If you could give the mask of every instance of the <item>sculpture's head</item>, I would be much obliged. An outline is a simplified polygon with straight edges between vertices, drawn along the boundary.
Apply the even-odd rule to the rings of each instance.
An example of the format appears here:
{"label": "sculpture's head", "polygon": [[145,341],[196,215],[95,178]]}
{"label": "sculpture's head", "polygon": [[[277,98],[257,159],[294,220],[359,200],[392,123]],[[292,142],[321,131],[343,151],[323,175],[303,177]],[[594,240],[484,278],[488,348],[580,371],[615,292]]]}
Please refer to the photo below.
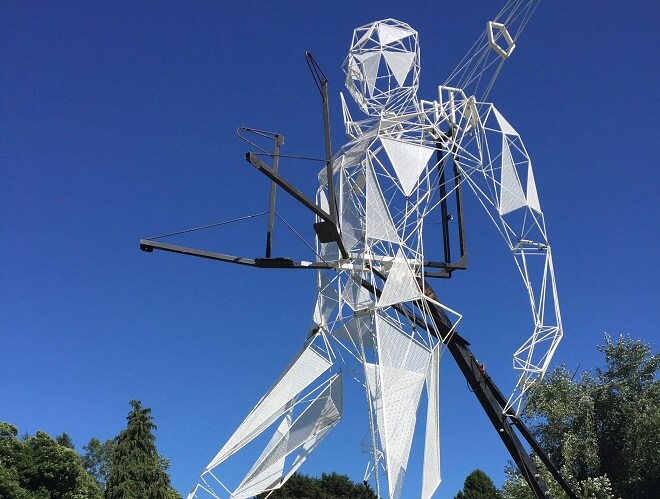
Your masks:
{"label": "sculpture's head", "polygon": [[379,115],[389,112],[397,113],[410,106],[415,102],[419,80],[420,60],[419,54],[418,33],[407,24],[393,19],[387,19],[368,24],[355,30],[349,54],[343,65],[343,69],[346,74],[346,87],[356,102],[364,112],[370,115]]}

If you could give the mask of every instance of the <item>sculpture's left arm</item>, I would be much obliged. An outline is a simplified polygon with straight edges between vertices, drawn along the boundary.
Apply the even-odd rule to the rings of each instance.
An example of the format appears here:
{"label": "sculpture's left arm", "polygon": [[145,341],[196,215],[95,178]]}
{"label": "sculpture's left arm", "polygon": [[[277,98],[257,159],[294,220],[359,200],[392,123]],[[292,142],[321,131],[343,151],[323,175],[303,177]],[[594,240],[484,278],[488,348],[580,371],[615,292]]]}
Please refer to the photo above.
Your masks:
{"label": "sculpture's left arm", "polygon": [[458,160],[464,180],[475,193],[502,235],[515,260],[529,296],[534,325],[532,335],[514,352],[514,369],[520,371],[516,390],[509,401],[512,406],[519,407],[522,397],[532,384],[544,375],[563,333],[550,244],[548,240],[544,217],[538,195],[531,160],[517,132],[492,104],[468,104],[463,107],[462,122],[458,127],[455,139],[458,146]]}

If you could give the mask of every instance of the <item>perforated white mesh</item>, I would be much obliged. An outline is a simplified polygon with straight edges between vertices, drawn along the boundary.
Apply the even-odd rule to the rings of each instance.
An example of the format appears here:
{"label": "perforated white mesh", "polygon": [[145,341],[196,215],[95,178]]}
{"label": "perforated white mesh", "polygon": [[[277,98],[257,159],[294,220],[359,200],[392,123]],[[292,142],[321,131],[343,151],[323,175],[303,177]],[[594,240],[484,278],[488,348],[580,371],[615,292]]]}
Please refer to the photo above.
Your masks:
{"label": "perforated white mesh", "polygon": [[399,239],[386,204],[382,193],[371,165],[367,162],[365,169],[366,183],[366,233],[367,237],[374,239],[398,243]]}
{"label": "perforated white mesh", "polygon": [[430,352],[419,344],[381,315],[377,314],[376,319],[378,357],[377,380],[380,390],[378,397],[382,405],[379,426],[381,443],[385,451],[390,497],[395,499],[401,496],[416,419],[416,414],[430,359]]}
{"label": "perforated white mesh", "polygon": [[439,344],[433,350],[431,354],[431,361],[426,376],[426,385],[428,402],[427,407],[423,470],[422,485],[422,499],[430,499],[441,482],[440,465],[440,446],[439,423],[439,365],[440,355]]}
{"label": "perforated white mesh", "polygon": [[371,52],[365,53],[356,54],[355,57],[361,66],[363,74],[366,79],[368,91],[368,95],[373,95],[381,57],[379,52]]}
{"label": "perforated white mesh", "polygon": [[333,364],[311,348],[307,347],[300,352],[294,361],[270,390],[255,407],[206,468],[206,470],[212,469],[239,450],[261,433],[286,411],[288,403],[315,380]]}
{"label": "perforated white mesh", "polygon": [[[316,446],[320,435],[326,436],[328,429],[336,424],[341,417],[341,387],[342,381],[341,374],[336,374],[328,382],[326,387],[291,424],[289,418],[285,418],[273,437],[241,484],[231,496],[243,499],[254,496],[281,484],[286,457],[308,442]],[[308,454],[299,454],[293,464],[296,468],[302,464],[306,458]]]}
{"label": "perforated white mesh", "polygon": [[514,128],[510,124],[497,109],[493,105],[492,109],[497,121],[500,128],[503,133],[509,135],[518,136],[518,134]]}
{"label": "perforated white mesh", "polygon": [[414,275],[402,250],[400,248],[389,272],[381,295],[378,301],[379,307],[382,307],[414,300],[420,298],[422,294],[418,286]]}
{"label": "perforated white mesh", "polygon": [[338,293],[337,289],[330,280],[325,271],[317,271],[317,279],[318,293],[313,316],[313,322],[317,325],[326,325],[333,311],[335,310],[338,303]]}
{"label": "perforated white mesh", "polygon": [[262,453],[253,466],[236,489],[232,495],[233,498],[242,499],[252,497],[260,493],[277,485],[282,478],[286,456],[285,452],[286,448],[286,443],[291,425],[291,418],[288,414],[283,420],[275,433]]}
{"label": "perforated white mesh", "polygon": [[373,330],[373,322],[370,315],[355,316],[333,331],[333,336],[343,342],[346,342],[354,347],[358,351],[362,350],[362,347],[369,349],[375,348]]}
{"label": "perforated white mesh", "polygon": [[354,191],[360,188],[346,175],[342,175],[341,196],[341,213],[340,222],[342,239],[348,251],[353,250],[359,242],[363,241],[364,237],[364,215],[360,210]]}
{"label": "perforated white mesh", "polygon": [[526,205],[526,201],[510,150],[506,136],[502,135],[501,180],[500,205],[500,215],[505,215]]}
{"label": "perforated white mesh", "polygon": [[429,160],[435,151],[433,148],[389,138],[381,137],[381,141],[390,160],[398,178],[403,192],[406,197],[410,196],[419,179],[421,173],[426,166]]}
{"label": "perforated white mesh", "polygon": [[376,419],[381,445],[385,453],[386,465],[390,498],[397,499],[401,496],[416,419],[416,414],[425,378],[424,374],[418,373],[381,365],[365,363],[365,371],[367,382],[376,412]]}
{"label": "perforated white mesh", "polygon": [[383,314],[377,312],[376,317],[377,340],[379,364],[410,371],[422,374],[426,373],[430,359],[430,353],[428,349],[418,343],[396,326]]}
{"label": "perforated white mesh", "polygon": [[529,207],[535,210],[540,213],[541,211],[540,204],[537,192],[531,161],[528,163],[527,186],[527,203]]}
{"label": "perforated white mesh", "polygon": [[345,285],[342,291],[342,299],[355,311],[370,307],[374,304],[371,294],[361,285],[362,275],[359,273],[355,273],[350,276]]}
{"label": "perforated white mesh", "polygon": [[411,69],[415,59],[415,54],[411,52],[399,52],[389,51],[383,51],[383,55],[389,68],[392,72],[396,80],[399,85],[404,85],[407,77]]}
{"label": "perforated white mesh", "polygon": [[383,45],[387,45],[404,38],[415,34],[415,32],[407,29],[380,23],[377,28],[380,41]]}

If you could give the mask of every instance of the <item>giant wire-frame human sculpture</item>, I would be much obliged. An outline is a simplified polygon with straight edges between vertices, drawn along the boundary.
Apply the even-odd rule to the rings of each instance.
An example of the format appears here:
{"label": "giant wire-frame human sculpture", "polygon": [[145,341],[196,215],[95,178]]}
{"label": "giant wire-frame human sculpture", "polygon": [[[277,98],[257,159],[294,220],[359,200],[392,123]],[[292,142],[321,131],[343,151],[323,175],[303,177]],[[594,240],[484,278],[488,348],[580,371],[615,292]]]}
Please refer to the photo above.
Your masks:
{"label": "giant wire-frame human sculpture", "polygon": [[[348,92],[366,118],[354,119],[342,93],[341,98],[345,129],[349,142],[331,155],[327,80],[310,54],[307,59],[324,101],[326,166],[320,173],[315,202],[309,199],[278,174],[282,136],[244,129],[273,139],[272,166],[263,162],[260,155],[248,153],[245,159],[272,180],[265,258],[241,258],[167,244],[148,239],[140,241],[143,250],[159,249],[265,268],[304,268],[317,270],[317,296],[312,327],[301,351],[201,473],[201,481],[187,497],[223,497],[242,499],[277,489],[294,473],[342,417],[342,371],[336,365],[357,362],[361,367],[356,379],[366,388],[371,437],[370,462],[364,478],[373,482],[377,495],[401,498],[421,394],[426,391],[427,404],[421,497],[430,499],[440,483],[438,376],[440,356],[445,349],[452,354],[537,498],[549,496],[514,428],[533,448],[571,498],[575,495],[517,416],[526,392],[542,377],[563,334],[551,253],[530,159],[517,131],[485,97],[538,2],[517,0],[507,4],[444,85],[440,86],[437,102],[417,99],[420,64],[418,33],[408,25],[391,18],[356,28],[344,67]],[[453,271],[467,267],[462,215],[462,200],[464,185],[474,192],[502,235],[515,260],[529,296],[533,320],[532,335],[514,352],[514,368],[520,372],[514,392],[506,399],[468,349],[468,343],[455,331],[461,315],[440,302],[427,281],[431,277],[450,277]],[[316,262],[301,262],[271,257],[276,185],[284,189],[316,215]],[[240,483],[229,488],[215,471],[220,465],[266,431],[275,428],[270,441]],[[443,236],[443,258],[438,262],[425,258],[425,249],[436,242],[425,241],[431,217],[440,217]],[[458,219],[454,231],[459,257],[453,262],[448,200],[453,198]]]}

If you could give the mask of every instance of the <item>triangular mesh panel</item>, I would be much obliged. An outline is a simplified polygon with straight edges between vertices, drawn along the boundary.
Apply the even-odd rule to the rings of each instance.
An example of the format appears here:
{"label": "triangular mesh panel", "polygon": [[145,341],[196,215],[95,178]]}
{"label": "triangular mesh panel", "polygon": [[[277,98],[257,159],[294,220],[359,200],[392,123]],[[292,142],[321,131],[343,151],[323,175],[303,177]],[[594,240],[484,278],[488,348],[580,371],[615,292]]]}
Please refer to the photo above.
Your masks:
{"label": "triangular mesh panel", "polygon": [[282,478],[285,457],[282,457],[266,467],[261,468],[259,473],[246,482],[241,484],[231,495],[231,499],[246,499],[254,497],[262,492],[276,487]]}
{"label": "triangular mesh panel", "polygon": [[365,376],[369,392],[376,414],[376,424],[382,449],[385,453],[390,499],[398,499],[401,495],[415,424],[417,408],[424,383],[424,374],[368,363],[365,363]]}
{"label": "triangular mesh panel", "polygon": [[516,131],[494,106],[492,106],[492,110],[494,114],[501,131],[505,134],[515,136],[519,136]]}
{"label": "triangular mesh panel", "polygon": [[341,376],[337,374],[332,382],[318,397],[296,420],[291,427],[286,444],[287,454],[291,453],[319,431],[319,430],[335,423],[341,418]]}
{"label": "triangular mesh panel", "polygon": [[354,185],[343,171],[341,177],[342,181],[341,190],[341,213],[340,222],[342,239],[348,251],[352,250],[364,237],[363,220],[356,202],[355,196],[353,193]]}
{"label": "triangular mesh panel", "polygon": [[440,465],[439,415],[439,402],[438,398],[439,382],[439,370],[440,348],[438,344],[433,350],[431,354],[431,361],[426,376],[427,400],[428,398],[426,421],[422,485],[422,499],[430,499],[441,482]]}
{"label": "triangular mesh panel", "polygon": [[366,80],[369,95],[373,95],[373,93],[378,73],[380,62],[380,52],[367,52],[355,55],[356,59],[361,63]]}
{"label": "triangular mesh panel", "polygon": [[414,275],[408,264],[405,255],[401,249],[399,249],[389,272],[381,295],[378,301],[378,305],[382,307],[414,300],[420,298],[422,294],[418,286]]}
{"label": "triangular mesh panel", "polygon": [[430,359],[430,352],[392,324],[384,316],[376,315],[378,356],[378,386],[382,403],[381,417],[384,423],[379,425],[381,443],[385,449],[390,497],[397,498],[401,495],[416,419],[416,414]]}
{"label": "triangular mesh panel", "polygon": [[386,436],[386,457],[390,495],[392,499],[399,498],[402,491],[416,420],[416,414],[424,382],[424,375],[417,373],[388,367],[381,365],[380,367],[383,404],[383,412],[385,420]]}
{"label": "triangular mesh panel", "polygon": [[418,343],[396,326],[383,314],[377,312],[376,317],[376,326],[377,332],[379,364],[423,374],[427,372],[430,357],[430,353],[428,349]]}
{"label": "triangular mesh panel", "polygon": [[352,318],[340,327],[332,331],[332,336],[345,344],[352,345],[360,351],[363,345],[366,349],[374,349],[373,324],[372,315],[359,315]]}
{"label": "triangular mesh panel", "polygon": [[[272,488],[282,480],[283,470],[286,457],[311,440],[316,444],[321,433],[325,436],[328,429],[336,424],[341,417],[341,404],[342,378],[340,372],[331,378],[326,387],[290,425],[287,421],[288,417],[283,421],[266,448],[241,484],[231,497],[244,498],[251,497]],[[293,464],[298,467],[303,463],[308,454],[297,456]]]}
{"label": "triangular mesh panel", "polygon": [[399,239],[394,226],[371,164],[368,161],[365,168],[366,174],[366,234],[369,238],[398,243]]}
{"label": "triangular mesh panel", "polygon": [[348,167],[355,166],[359,165],[364,158],[366,151],[371,143],[371,139],[367,138],[365,140],[361,140],[354,145],[343,154],[343,167],[347,168]]}
{"label": "triangular mesh panel", "polygon": [[391,26],[384,24],[379,24],[377,29],[380,42],[383,45],[387,45],[391,43],[404,38],[413,34],[413,32],[409,30],[402,28]]}
{"label": "triangular mesh panel", "polygon": [[364,362],[365,376],[365,380],[370,398],[376,415],[376,426],[381,444],[381,448],[385,449],[385,438],[386,432],[384,426],[384,422],[382,398],[381,388],[378,379],[377,365],[369,362]]}
{"label": "triangular mesh panel", "polygon": [[[289,479],[298,468],[303,464],[310,454],[320,443],[340,419],[343,412],[342,403],[342,387],[343,383],[341,373],[338,373],[331,379],[329,387],[329,394],[327,397],[327,401],[321,416],[314,426],[314,431],[309,438],[305,440],[299,448],[290,469],[284,479],[283,482]],[[290,450],[292,445],[289,445]]]}
{"label": "triangular mesh panel", "polygon": [[300,352],[294,361],[251,412],[205,469],[210,470],[235,453],[260,434],[285,412],[290,401],[315,380],[324,372],[331,367],[332,363],[308,346]]}
{"label": "triangular mesh panel", "polygon": [[382,137],[381,141],[398,177],[405,196],[409,197],[418,181],[420,175],[435,150],[432,148],[388,138]]}
{"label": "triangular mesh panel", "polygon": [[372,25],[367,29],[364,32],[360,38],[353,46],[358,47],[365,42],[370,38],[376,26]]}
{"label": "triangular mesh panel", "polygon": [[326,325],[330,316],[335,309],[338,303],[338,293],[336,288],[328,278],[324,271],[318,271],[318,294],[313,316],[313,320],[316,325]]}
{"label": "triangular mesh panel", "polygon": [[360,274],[354,274],[349,277],[342,291],[342,297],[345,303],[346,303],[350,306],[352,310],[357,311],[371,306],[373,303],[372,295],[361,285],[362,278]]}
{"label": "triangular mesh panel", "polygon": [[282,421],[279,427],[258,459],[234,492],[231,498],[242,499],[252,497],[260,493],[277,485],[282,478],[286,455],[285,450],[291,424],[291,418],[289,413]]}
{"label": "triangular mesh panel", "polygon": [[499,209],[500,215],[504,215],[522,207],[526,205],[526,201],[520,181],[517,174],[506,136],[502,134],[501,180],[500,206]]}
{"label": "triangular mesh panel", "polygon": [[541,213],[540,203],[537,192],[533,170],[532,165],[530,160],[528,163],[527,186],[527,203],[529,207]]}
{"label": "triangular mesh panel", "polygon": [[[327,193],[324,188],[323,190],[322,190],[318,193],[319,199],[319,203],[322,210],[326,212],[329,212],[329,202],[328,200]],[[328,182],[324,182],[325,185]]]}
{"label": "triangular mesh panel", "polygon": [[416,54],[413,52],[405,52],[383,51],[383,56],[384,56],[388,66],[394,75],[397,82],[400,86],[404,85],[408,74],[413,64]]}

